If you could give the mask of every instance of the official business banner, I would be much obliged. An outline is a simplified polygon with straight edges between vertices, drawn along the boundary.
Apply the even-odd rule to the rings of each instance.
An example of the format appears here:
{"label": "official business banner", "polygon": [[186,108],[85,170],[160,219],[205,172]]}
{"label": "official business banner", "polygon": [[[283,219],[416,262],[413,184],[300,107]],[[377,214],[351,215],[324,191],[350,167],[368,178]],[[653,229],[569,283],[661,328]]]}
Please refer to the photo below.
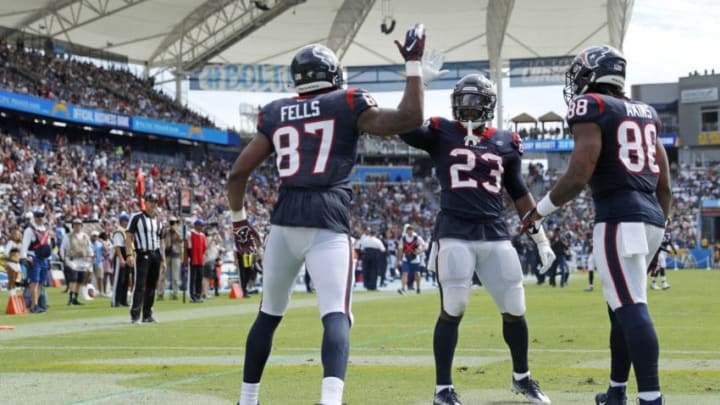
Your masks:
{"label": "official business banner", "polygon": [[148,133],[173,137],[183,139],[214,143],[225,145],[229,144],[229,134],[225,131],[139,117],[112,113],[39,98],[0,90],[0,107],[46,117],[62,121]]}
{"label": "official business banner", "polygon": [[[566,139],[553,140],[537,139],[539,140],[531,139],[523,140],[523,149],[525,153],[540,152],[568,152],[574,150],[574,139],[570,138]],[[669,148],[678,147],[678,138],[676,134],[665,134],[658,137],[664,147]]]}
{"label": "official business banner", "polygon": [[122,129],[129,129],[131,125],[131,120],[130,116],[106,112],[72,105],[36,97],[23,95],[0,90],[0,107],[72,122]]}
{"label": "official business banner", "polygon": [[561,152],[572,151],[574,147],[574,139],[563,139],[561,140],[523,140],[523,149],[525,153],[540,152]]}
{"label": "official business banner", "polygon": [[510,87],[517,87],[560,85],[565,84],[565,74],[572,63],[574,56],[559,56],[557,57],[510,59]]}
{"label": "official business banner", "polygon": [[206,128],[151,119],[140,117],[133,117],[132,122],[132,130],[140,132],[162,135],[183,139],[228,145],[228,133],[225,131]]}
{"label": "official business banner", "polygon": [[[190,90],[209,90],[251,92],[294,92],[293,82],[289,67],[284,65],[219,64],[208,64],[197,70],[190,77]],[[361,87],[371,92],[392,91],[403,91],[405,83],[404,64],[356,66],[345,68],[348,86]],[[449,89],[462,77],[471,73],[481,73],[489,77],[490,66],[488,61],[469,61],[467,62],[449,62],[444,64],[443,69],[449,70],[448,74],[430,83],[427,89]]]}

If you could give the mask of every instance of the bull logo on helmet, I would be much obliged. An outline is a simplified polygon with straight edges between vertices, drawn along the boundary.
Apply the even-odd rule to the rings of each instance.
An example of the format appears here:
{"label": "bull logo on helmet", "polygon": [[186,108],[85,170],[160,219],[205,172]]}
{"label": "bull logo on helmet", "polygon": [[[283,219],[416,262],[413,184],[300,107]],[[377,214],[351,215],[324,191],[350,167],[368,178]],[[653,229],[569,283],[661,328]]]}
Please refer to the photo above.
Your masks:
{"label": "bull logo on helmet", "polygon": [[316,46],[312,48],[312,54],[324,63],[327,67],[329,72],[335,73],[337,70],[339,64],[335,55],[327,48],[323,46]]}
{"label": "bull logo on helmet", "polygon": [[584,65],[590,68],[597,68],[605,57],[614,53],[616,54],[620,54],[620,52],[608,46],[603,46],[599,47],[595,47],[583,53],[579,56],[582,61]]}

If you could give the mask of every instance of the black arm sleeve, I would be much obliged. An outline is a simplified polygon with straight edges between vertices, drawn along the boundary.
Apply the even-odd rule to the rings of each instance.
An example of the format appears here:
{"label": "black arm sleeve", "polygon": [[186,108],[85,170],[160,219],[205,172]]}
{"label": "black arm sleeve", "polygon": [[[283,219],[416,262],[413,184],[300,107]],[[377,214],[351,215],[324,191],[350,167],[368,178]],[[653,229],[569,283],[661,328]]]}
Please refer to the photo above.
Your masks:
{"label": "black arm sleeve", "polygon": [[525,196],[529,191],[521,173],[521,162],[520,155],[514,151],[510,156],[507,157],[504,166],[503,181],[507,190],[513,201]]}

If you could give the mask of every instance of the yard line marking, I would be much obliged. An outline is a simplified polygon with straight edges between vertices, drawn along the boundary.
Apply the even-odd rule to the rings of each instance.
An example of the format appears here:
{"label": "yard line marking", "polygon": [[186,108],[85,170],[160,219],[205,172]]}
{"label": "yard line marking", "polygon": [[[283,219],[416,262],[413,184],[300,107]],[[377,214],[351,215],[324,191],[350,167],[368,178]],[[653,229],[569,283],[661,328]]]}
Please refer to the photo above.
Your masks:
{"label": "yard line marking", "polygon": [[[112,351],[125,351],[130,350],[155,352],[159,350],[174,350],[186,353],[191,349],[197,349],[196,345],[180,346],[150,346],[146,347],[126,346],[89,346],[80,341],[77,345],[54,345],[43,342],[41,346],[23,345],[14,345],[2,348],[6,351],[43,350],[47,351],[70,350],[81,348],[85,350]],[[369,342],[361,342],[351,346],[351,350],[360,352],[387,351],[406,353],[430,351],[430,347],[418,347],[378,348],[368,347]],[[609,349],[556,349],[540,348],[536,349],[530,348],[530,352],[547,353],[565,353],[584,354],[595,353],[604,354],[609,353]],[[673,350],[663,349],[662,354],[687,355],[715,355],[720,356],[720,350]],[[457,348],[456,353],[507,353],[508,348]],[[242,351],[242,347],[234,346],[203,346],[203,351],[220,351],[237,350]],[[272,350],[280,352],[308,352],[316,349],[305,347],[279,347]],[[413,335],[405,334],[397,338]]]}

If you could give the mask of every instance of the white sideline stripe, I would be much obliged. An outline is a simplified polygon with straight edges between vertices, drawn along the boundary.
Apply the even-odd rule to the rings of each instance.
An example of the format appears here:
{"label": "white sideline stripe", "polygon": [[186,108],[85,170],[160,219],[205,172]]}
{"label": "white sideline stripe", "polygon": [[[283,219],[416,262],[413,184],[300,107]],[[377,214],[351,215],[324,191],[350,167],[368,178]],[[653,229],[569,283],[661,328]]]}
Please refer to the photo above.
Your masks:
{"label": "white sideline stripe", "polygon": [[[73,363],[88,364],[148,365],[205,365],[228,366],[243,366],[243,356],[186,356],[184,357],[167,357],[123,358],[79,361]],[[396,366],[400,367],[419,366],[430,366],[435,364],[432,355],[424,356],[354,356],[350,355],[350,366]],[[273,365],[290,366],[304,365],[317,366],[321,364],[320,353],[314,354],[270,356],[269,363]],[[489,357],[474,356],[470,357],[459,356],[454,359],[454,363],[474,367],[483,366],[508,360],[507,356]]]}
{"label": "white sideline stripe", "polygon": [[[123,358],[76,361],[72,364],[137,365],[202,365],[225,366],[242,366],[244,360],[242,355],[231,356],[223,355],[221,356],[186,356],[164,357]],[[433,355],[417,356],[394,355],[360,356],[350,354],[350,367],[373,366],[383,366],[400,367],[423,366],[430,367],[434,365]],[[659,368],[664,371],[720,370],[720,359],[715,360],[699,359],[666,359],[660,358]],[[273,365],[286,366],[296,366],[300,365],[317,366],[321,364],[320,353],[306,353],[308,354],[284,355],[271,355],[269,363]],[[455,366],[477,367],[509,361],[509,356],[457,356],[454,360]],[[607,359],[585,361],[572,367],[586,369],[607,369],[608,365]]]}
{"label": "white sideline stripe", "polygon": [[[191,349],[197,349],[197,346],[154,346],[148,347],[126,346],[90,346],[80,341],[77,345],[53,345],[49,343],[44,343],[40,346],[18,345],[3,347],[3,350],[46,350],[51,351],[81,348],[85,350],[118,351],[125,351],[129,350],[140,351],[176,350],[186,352]],[[529,352],[544,353],[608,354],[610,349],[535,349],[531,347]],[[363,347],[351,347],[351,352],[366,352],[389,351],[403,353],[421,353],[426,352],[432,348],[387,348],[381,349],[370,346]],[[661,354],[688,355],[715,355],[720,356],[720,350],[669,350],[663,349]],[[496,349],[488,348],[457,348],[455,353],[507,353],[507,348]],[[219,351],[226,352],[230,350],[242,350],[242,346],[203,346],[203,351]],[[274,350],[278,352],[308,352],[308,347],[281,347]]]}

